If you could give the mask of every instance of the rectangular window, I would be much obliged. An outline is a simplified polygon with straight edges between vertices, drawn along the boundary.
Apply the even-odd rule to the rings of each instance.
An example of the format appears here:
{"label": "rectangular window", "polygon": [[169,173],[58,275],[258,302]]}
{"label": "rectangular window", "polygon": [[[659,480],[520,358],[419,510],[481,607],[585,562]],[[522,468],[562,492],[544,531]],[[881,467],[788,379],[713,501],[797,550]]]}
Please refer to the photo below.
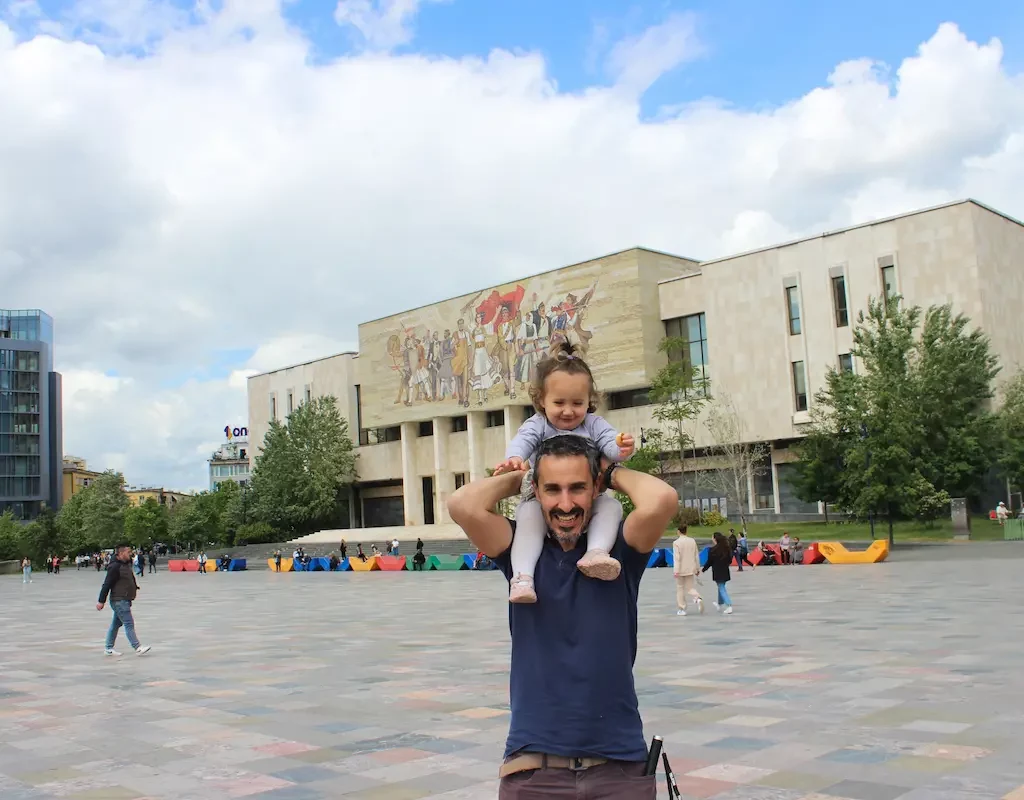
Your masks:
{"label": "rectangular window", "polygon": [[651,404],[648,388],[640,388],[636,389],[615,392],[611,392],[606,395],[607,402],[609,410],[616,410],[628,408],[639,407]]}
{"label": "rectangular window", "polygon": [[701,313],[664,321],[667,338],[677,338],[682,340],[682,348],[668,352],[669,361],[686,363],[695,370],[695,379],[704,387],[710,380],[709,354],[705,313]]}
{"label": "rectangular window", "polygon": [[309,403],[312,399],[311,390],[311,386],[307,383],[304,390],[304,399],[305,403]]}
{"label": "rectangular window", "polygon": [[801,332],[801,323],[799,297],[799,290],[797,286],[791,286],[785,288],[789,319],[789,329],[791,335],[799,335]]}
{"label": "rectangular window", "polygon": [[836,328],[848,327],[849,323],[849,318],[845,280],[843,274],[832,278],[832,289]]}
{"label": "rectangular window", "polygon": [[492,410],[486,412],[485,423],[485,427],[490,428],[504,426],[504,410]]}
{"label": "rectangular window", "polygon": [[273,394],[271,394],[270,399],[270,416],[271,420],[277,420],[277,415],[276,396]]}
{"label": "rectangular window", "polygon": [[798,361],[792,363],[792,374],[794,393],[795,407],[797,412],[808,411],[808,400],[805,370],[803,361]]}
{"label": "rectangular window", "polygon": [[772,494],[757,494],[755,505],[757,510],[774,509],[774,498]]}
{"label": "rectangular window", "polygon": [[896,282],[896,278],[894,260],[891,256],[886,256],[878,259],[884,293],[887,298],[892,298],[898,294],[898,290]]}
{"label": "rectangular window", "polygon": [[360,431],[360,446],[367,446],[399,441],[401,440],[401,430],[400,426],[391,426],[393,427],[365,429]]}
{"label": "rectangular window", "polygon": [[838,358],[839,362],[839,373],[852,373],[854,370],[853,356],[849,353],[840,354]]}
{"label": "rectangular window", "polygon": [[287,412],[290,416],[294,410],[293,394],[291,390],[288,390],[287,395]]}
{"label": "rectangular window", "polygon": [[467,483],[467,477],[466,473],[455,473],[454,476],[455,489],[457,490]]}
{"label": "rectangular window", "polygon": [[453,417],[451,421],[451,430],[453,433],[458,432],[464,432],[468,430],[468,417],[464,415]]}
{"label": "rectangular window", "polygon": [[891,298],[897,294],[895,276],[895,270],[894,266],[888,266],[883,268],[882,269],[882,280],[886,297]]}
{"label": "rectangular window", "polygon": [[430,419],[425,421],[420,421],[418,425],[418,435],[421,437],[427,437],[432,436],[434,432],[433,427],[433,423]]}

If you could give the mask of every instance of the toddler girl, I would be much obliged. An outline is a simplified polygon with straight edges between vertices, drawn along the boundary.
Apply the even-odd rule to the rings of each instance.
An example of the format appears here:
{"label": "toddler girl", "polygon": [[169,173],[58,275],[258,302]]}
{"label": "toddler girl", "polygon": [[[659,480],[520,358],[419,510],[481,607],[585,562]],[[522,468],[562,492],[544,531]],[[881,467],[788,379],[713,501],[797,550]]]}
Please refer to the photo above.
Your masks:
{"label": "toddler girl", "polygon": [[[537,413],[524,422],[507,448],[505,460],[494,469],[495,474],[525,469],[542,441],[560,435],[578,435],[592,440],[604,456],[616,462],[629,458],[634,449],[634,439],[631,435],[617,433],[602,417],[595,415],[597,396],[591,371],[570,343],[562,342],[536,368],[530,395]],[[535,603],[537,599],[533,582],[534,570],[542,549],[547,527],[540,505],[532,491],[532,473],[525,477],[522,499],[516,511],[516,531],[511,552],[513,578],[510,584],[510,603]],[[611,496],[603,493],[595,499],[587,532],[588,550],[576,565],[586,576],[603,580],[613,580],[618,577],[622,565],[608,554],[615,544],[622,515],[621,504]]]}

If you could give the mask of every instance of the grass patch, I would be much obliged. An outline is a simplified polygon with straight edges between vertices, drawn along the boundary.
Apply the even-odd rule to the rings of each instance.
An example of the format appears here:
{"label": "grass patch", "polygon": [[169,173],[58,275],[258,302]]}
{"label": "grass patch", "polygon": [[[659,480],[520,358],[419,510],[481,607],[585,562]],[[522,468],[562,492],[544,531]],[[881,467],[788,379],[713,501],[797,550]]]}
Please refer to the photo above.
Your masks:
{"label": "grass patch", "polygon": [[[805,543],[815,541],[871,541],[871,531],[869,522],[840,523],[808,522],[791,522],[749,523],[747,530],[751,548],[758,541],[777,542],[785,530]],[[929,523],[910,521],[899,521],[894,524],[894,542],[921,542],[948,541],[954,538],[952,521],[947,519]],[[982,515],[971,518],[971,541],[1003,541],[1003,528]],[[691,528],[691,533],[698,538],[709,538],[714,531],[719,530],[725,533],[730,527],[739,528],[739,522],[731,520],[719,528],[701,527]],[[884,521],[875,521],[875,539],[885,539],[888,535],[888,524]]]}

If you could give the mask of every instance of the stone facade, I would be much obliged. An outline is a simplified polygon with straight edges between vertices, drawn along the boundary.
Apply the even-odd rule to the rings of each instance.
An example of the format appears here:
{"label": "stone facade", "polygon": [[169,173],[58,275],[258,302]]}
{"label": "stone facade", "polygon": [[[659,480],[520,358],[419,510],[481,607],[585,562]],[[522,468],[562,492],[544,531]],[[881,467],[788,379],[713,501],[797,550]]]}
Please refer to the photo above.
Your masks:
{"label": "stone facade", "polygon": [[[1024,364],[1024,317],[1018,309],[1024,291],[1024,226],[971,200],[896,217],[752,252],[702,263],[643,249],[632,249],[359,325],[360,354],[343,354],[253,377],[249,382],[249,425],[255,456],[273,413],[281,419],[308,396],[335,394],[359,444],[357,520],[371,525],[445,524],[447,496],[463,481],[480,478],[503,457],[505,447],[531,410],[526,379],[539,349],[562,336],[583,347],[605,398],[601,412],[617,429],[639,435],[654,422],[643,391],[665,360],[657,345],[666,334],[692,330],[691,343],[718,395],[728,395],[740,413],[747,439],[772,443],[770,467],[748,499],[752,511],[789,515],[815,510],[795,499],[786,486],[786,467],[795,457],[788,445],[800,437],[829,368],[858,367],[849,356],[858,315],[887,289],[922,307],[949,302],[987,332],[1007,375]],[[697,447],[711,444],[703,427],[696,425]]]}

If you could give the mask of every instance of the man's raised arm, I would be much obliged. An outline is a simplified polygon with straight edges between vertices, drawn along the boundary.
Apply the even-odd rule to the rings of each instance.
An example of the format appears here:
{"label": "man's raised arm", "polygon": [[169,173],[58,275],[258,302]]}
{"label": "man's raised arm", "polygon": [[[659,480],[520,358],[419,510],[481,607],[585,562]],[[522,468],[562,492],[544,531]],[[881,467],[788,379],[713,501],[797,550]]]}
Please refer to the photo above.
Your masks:
{"label": "man's raised arm", "polygon": [[519,493],[524,474],[521,470],[507,473],[478,480],[464,485],[453,493],[448,501],[448,509],[452,521],[461,527],[473,544],[487,557],[496,558],[507,550],[512,540],[512,528],[507,519],[494,511],[500,501]]}
{"label": "man's raised arm", "polygon": [[641,553],[650,553],[663,536],[670,522],[678,510],[679,497],[675,489],[660,478],[620,467],[612,473],[612,488],[627,495],[636,509],[625,518],[623,536],[629,546]]}

